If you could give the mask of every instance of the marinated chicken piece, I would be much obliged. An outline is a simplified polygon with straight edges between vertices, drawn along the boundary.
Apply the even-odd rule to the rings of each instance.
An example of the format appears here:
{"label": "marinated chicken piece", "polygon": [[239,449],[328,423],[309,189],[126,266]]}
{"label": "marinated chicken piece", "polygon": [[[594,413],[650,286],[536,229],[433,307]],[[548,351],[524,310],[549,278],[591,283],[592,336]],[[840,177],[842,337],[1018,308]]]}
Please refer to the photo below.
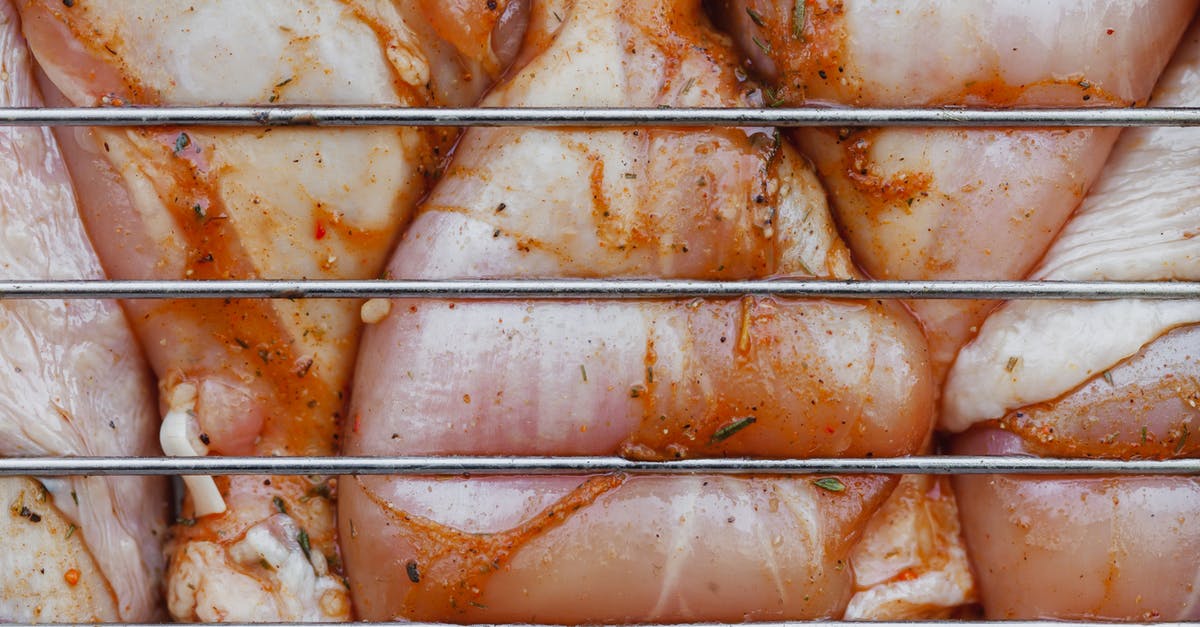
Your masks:
{"label": "marinated chicken piece", "polygon": [[855,572],[855,591],[843,618],[847,620],[926,620],[950,618],[966,606],[977,601],[976,587],[962,534],[957,503],[948,478],[925,475],[904,475],[895,490],[866,526],[862,541],[855,547],[850,560]]}
{"label": "marinated chicken piece", "polygon": [[[372,321],[360,354],[346,448],[350,455],[619,455],[639,459],[733,456],[900,456],[917,451],[928,436],[933,391],[921,331],[900,307],[877,302],[806,301],[750,296],[731,300],[483,301],[371,301],[362,313]],[[886,477],[674,477],[618,476],[448,479],[360,477],[341,480],[340,528],[355,605],[364,618],[470,622],[660,622],[841,616],[856,589],[850,557],[865,525],[897,483]],[[481,129],[469,130],[391,261],[389,275],[427,279],[529,277],[657,277],[723,279],[857,276],[827,214],[823,191],[797,154],[772,129]],[[692,0],[534,2],[530,34],[517,71],[484,99],[487,106],[750,106],[752,88],[737,79],[735,54]]]}
{"label": "marinated chicken piece", "polygon": [[[977,576],[986,617],[993,619],[1030,619],[1188,621],[1200,620],[1200,481],[1195,477],[1105,477],[1062,479],[988,475],[955,477],[964,530]],[[1022,455],[1030,453],[1019,436],[998,429],[980,428],[959,437],[953,452],[970,455]]]}
{"label": "marinated chicken piece", "polygon": [[[82,477],[47,479],[15,477],[0,480],[0,622],[154,621],[163,618],[160,590],[164,566],[162,546],[167,526],[167,483],[159,477]],[[155,440],[157,422],[152,376],[119,305],[110,301],[0,300],[0,456],[160,456]],[[52,134],[47,129],[0,127],[0,279],[103,279],[98,260],[85,235],[64,161]],[[16,11],[8,1],[0,3],[0,61],[4,69],[0,91],[0,107],[42,107]]]}
{"label": "marinated chicken piece", "polygon": [[[774,105],[926,106],[1125,106],[1144,103],[1197,6],[1196,0],[1055,0],[1051,2],[884,2],[821,0],[711,0],[716,14],[738,41],[753,70],[772,81],[765,100]],[[835,214],[855,258],[870,276],[881,279],[1020,279],[1032,269],[1094,181],[1118,135],[1118,129],[833,129],[799,129],[794,135],[830,190]],[[936,379],[941,382],[959,347],[975,334],[992,302],[919,300],[910,303],[929,335]]]}
{"label": "marinated chicken piece", "polygon": [[[105,268],[120,279],[369,278],[378,276],[394,241],[455,135],[449,130],[402,128],[321,129],[219,128],[64,129],[59,135],[83,200],[82,211]],[[338,104],[420,106],[471,104],[511,56],[522,27],[523,3],[499,1],[460,7],[453,21],[426,18],[438,7],[422,2],[267,1],[209,0],[185,4],[122,0],[64,2],[48,0],[21,3],[27,37],[59,100],[81,106],[265,104]],[[126,305],[160,381],[161,442],[170,455],[333,455],[359,331],[357,301],[133,301]],[[337,548],[332,481],[319,477],[191,477],[183,524],[176,527],[167,588],[170,613],[180,620],[341,620],[351,616]]]}
{"label": "marinated chicken piece", "polygon": [[[960,452],[1118,458],[1200,457],[1200,409],[1200,303],[1189,301],[1134,301],[1102,302],[1010,302],[989,317],[975,340],[964,348],[947,381],[942,424],[951,430],[968,430],[957,445]],[[964,528],[976,563],[985,610],[992,618],[1075,618],[1171,620],[1200,620],[1200,479],[1194,477],[1047,479],[963,476],[955,481],[961,495]],[[1200,170],[1200,129],[1129,129],[1121,138],[1097,185],[1032,276],[1048,280],[1200,280],[1200,243],[1194,237],[1200,218],[1200,192],[1194,182]],[[1150,102],[1163,107],[1195,106],[1200,100],[1200,26],[1188,32]]]}

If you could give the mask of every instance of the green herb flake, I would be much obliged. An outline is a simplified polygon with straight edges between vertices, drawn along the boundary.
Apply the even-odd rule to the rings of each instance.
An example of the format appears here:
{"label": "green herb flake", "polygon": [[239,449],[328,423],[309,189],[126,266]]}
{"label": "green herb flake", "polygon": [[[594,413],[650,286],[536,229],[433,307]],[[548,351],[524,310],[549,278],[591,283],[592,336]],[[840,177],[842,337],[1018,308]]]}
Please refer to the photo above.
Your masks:
{"label": "green herb flake", "polygon": [[79,505],[79,499],[76,491],[72,489],[71,494],[71,496],[73,500],[75,505]]}
{"label": "green herb flake", "polygon": [[783,102],[784,98],[771,88],[765,88],[764,93],[766,97],[765,105],[770,108],[774,108],[780,106]]}
{"label": "green herb flake", "polygon": [[294,80],[294,77],[288,77],[275,85],[276,88],[280,88],[286,86]]}
{"label": "green herb flake", "polygon": [[765,26],[763,18],[759,13],[750,7],[746,7],[745,11],[752,20],[757,26],[761,27]]}
{"label": "green herb flake", "polygon": [[769,44],[761,40],[756,36],[752,36],[752,40],[758,48],[764,52],[765,54],[770,55],[772,52],[771,48]]}
{"label": "green herb flake", "polygon": [[309,536],[306,531],[302,529],[297,535],[297,540],[306,557],[311,561],[311,545]]}
{"label": "green herb flake", "polygon": [[585,365],[581,364],[580,366],[580,370],[583,382],[588,382],[588,377]]}
{"label": "green herb flake", "polygon": [[70,539],[78,528],[75,524],[69,524],[67,532],[64,539]]}
{"label": "green herb flake", "polygon": [[715,432],[710,440],[713,442],[722,442],[748,426],[755,423],[757,419],[753,417],[744,417],[722,427]]}
{"label": "green herb flake", "polygon": [[631,387],[630,390],[630,398],[639,398],[645,391],[645,387],[639,384]]}
{"label": "green herb flake", "polygon": [[189,146],[191,145],[191,139],[187,133],[180,133],[175,140],[174,149],[175,154],[178,155]]}
{"label": "green herb flake", "polygon": [[652,366],[648,366],[646,370],[647,370],[647,383],[654,383],[654,375]]}
{"label": "green herb flake", "polygon": [[844,492],[846,488],[845,484],[839,479],[835,477],[824,477],[813,481],[813,485],[830,492]]}
{"label": "green herb flake", "polygon": [[1181,434],[1175,448],[1174,453],[1177,455],[1183,451],[1185,444],[1190,436],[1190,432],[1186,424],[1181,426]]}
{"label": "green herb flake", "polygon": [[206,217],[206,211],[204,207],[199,204],[194,204],[192,209],[197,218],[197,219],[204,220]]}
{"label": "green herb flake", "polygon": [[279,496],[274,496],[272,500],[273,503],[278,512],[282,514],[286,514],[286,506],[284,500]]}
{"label": "green herb flake", "polygon": [[192,518],[178,518],[175,523],[181,526],[190,527],[196,525],[196,519]]}
{"label": "green herb flake", "polygon": [[1107,370],[1102,375],[1104,379],[1110,386],[1114,386],[1113,379],[1111,371]]}
{"label": "green herb flake", "polygon": [[696,79],[695,77],[690,77],[683,86],[680,90],[679,95],[682,96],[686,95],[692,88],[695,85]]}
{"label": "green herb flake", "polygon": [[625,173],[623,178],[630,179],[635,179],[637,178],[637,174],[635,173]]}
{"label": "green herb flake", "polygon": [[1012,373],[1020,360],[1014,356],[1009,358],[1004,369],[1008,372]]}
{"label": "green herb flake", "polygon": [[806,9],[805,0],[795,0],[792,15],[792,34],[794,39],[804,42],[804,28],[806,21]]}
{"label": "green herb flake", "polygon": [[1141,440],[1142,444],[1147,442],[1148,429],[1146,426],[1142,426],[1144,427],[1141,427]]}

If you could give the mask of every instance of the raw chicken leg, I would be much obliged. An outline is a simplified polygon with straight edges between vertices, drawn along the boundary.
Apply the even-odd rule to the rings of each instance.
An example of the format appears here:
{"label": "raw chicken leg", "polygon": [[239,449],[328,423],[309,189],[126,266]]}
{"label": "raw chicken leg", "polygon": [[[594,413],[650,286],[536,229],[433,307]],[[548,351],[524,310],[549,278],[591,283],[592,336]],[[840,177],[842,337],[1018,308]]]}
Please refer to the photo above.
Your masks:
{"label": "raw chicken leg", "polygon": [[[1144,102],[1198,4],[1193,0],[1054,0],[1050,2],[884,2],[825,0],[713,0],[714,8],[757,70],[776,88],[766,94],[770,105],[830,104],[860,106],[1125,106]],[[857,260],[869,274],[880,279],[1020,279],[1030,271],[1093,182],[1118,134],[1118,130],[894,129],[805,129],[794,134],[830,190],[837,219]],[[961,344],[971,338],[992,305],[988,301],[913,301],[912,306],[929,334],[936,379],[941,382]]]}
{"label": "raw chicken leg", "polygon": [[[163,617],[160,593],[168,500],[165,481],[159,478],[126,477],[56,478],[0,478],[0,501],[5,507],[0,526],[0,622],[152,621]],[[154,388],[148,367],[118,304],[107,301],[0,301],[0,456],[157,456]],[[7,280],[103,278],[97,258],[85,236],[63,159],[49,129],[0,128],[0,277]],[[8,2],[0,2],[0,56],[4,70],[0,107],[42,106],[15,8]]]}
{"label": "raw chicken leg", "polygon": [[[288,129],[68,129],[59,134],[81,192],[85,219],[107,269],[116,278],[365,278],[377,276],[393,243],[454,135],[448,130],[386,128],[326,130]],[[512,55],[523,24],[521,1],[460,6],[454,21],[425,19],[434,3],[315,0],[161,2],[149,0],[43,1],[21,3],[26,33],[49,80],[67,101],[77,105],[279,103],[423,105],[470,104]],[[160,380],[164,451],[173,455],[329,455],[337,450],[338,425],[357,341],[358,303],[346,301],[228,301],[132,302],[126,304]],[[189,478],[188,517],[176,529],[167,589],[170,612],[181,620],[334,620],[350,618],[350,605],[338,563],[332,482],[322,477]]]}
{"label": "raw chicken leg", "polygon": [[[1193,301],[1121,301],[1117,302],[1011,302],[989,316],[975,341],[965,346],[947,380],[943,417],[946,428],[969,432],[960,438],[958,450],[975,454],[1030,453],[1057,456],[1125,458],[1200,457],[1200,386],[1200,303]],[[963,477],[956,480],[962,502],[964,528],[977,564],[985,609],[994,618],[1038,617],[1179,620],[1200,620],[1200,479],[1192,477],[1046,480],[999,477]],[[1200,129],[1129,129],[1120,139],[1098,183],[1032,277],[1049,280],[1200,280],[1200,241],[1195,238],[1200,220]],[[1194,26],[1184,39],[1150,102],[1166,108],[1200,104],[1200,27]]]}
{"label": "raw chicken leg", "polygon": [[[921,332],[901,308],[877,302],[801,301],[750,296],[728,301],[457,302],[371,301],[363,312],[372,322],[361,352],[346,453],[371,455],[426,454],[621,455],[642,459],[724,456],[904,455],[917,451],[928,435],[932,390]],[[855,589],[850,555],[865,523],[896,483],[892,478],[527,476],[444,480],[367,477],[343,480],[340,526],[356,606],[365,618],[451,621],[616,622],[723,620],[841,616]],[[829,218],[823,192],[798,156],[771,129],[473,130],[466,132],[446,172],[406,234],[390,266],[390,275],[430,279],[496,277],[673,277],[728,279],[781,276],[856,277]],[[535,2],[523,65],[484,100],[488,106],[750,106],[750,86],[738,82],[731,46],[709,28],[697,2],[684,0]]]}

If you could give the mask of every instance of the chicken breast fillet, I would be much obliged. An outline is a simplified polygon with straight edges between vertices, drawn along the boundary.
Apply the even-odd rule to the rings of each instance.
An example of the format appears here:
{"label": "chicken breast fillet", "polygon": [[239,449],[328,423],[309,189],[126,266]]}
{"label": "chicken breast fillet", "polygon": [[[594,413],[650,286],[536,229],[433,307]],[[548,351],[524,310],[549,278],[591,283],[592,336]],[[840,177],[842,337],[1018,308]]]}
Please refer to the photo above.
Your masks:
{"label": "chicken breast fillet", "polygon": [[[0,478],[0,573],[0,622],[154,621],[162,618],[161,588],[168,499],[163,478],[130,477]],[[161,456],[156,443],[157,421],[152,376],[120,307],[113,301],[0,300],[0,456]],[[52,133],[46,129],[0,127],[0,279],[103,279],[100,264],[84,233],[66,166]],[[16,9],[8,2],[0,2],[0,64],[4,69],[0,91],[0,107],[42,107]]]}
{"label": "chicken breast fillet", "polygon": [[[65,129],[59,135],[80,190],[83,214],[107,270],[120,279],[365,278],[377,277],[395,239],[455,135],[454,130],[400,129],[201,128]],[[148,0],[41,1],[21,2],[25,32],[58,100],[81,106],[269,104],[339,104],[413,106],[472,103],[513,54],[526,14],[522,2],[454,3],[454,20],[439,14],[440,3],[316,0],[159,2]],[[137,301],[126,305],[161,383],[162,445],[170,455],[330,455],[338,449],[338,428],[358,340],[358,303],[347,301],[217,301]],[[333,483],[324,477],[188,477],[189,498],[170,553],[168,604],[173,617],[183,620],[339,620],[351,617],[335,539]]]}
{"label": "chicken breast fillet", "polygon": [[[346,449],[353,455],[621,455],[638,459],[734,456],[774,457],[911,454],[927,438],[933,392],[921,332],[901,308],[877,302],[806,301],[749,296],[732,300],[547,302],[373,301],[363,312],[372,321],[361,351]],[[478,479],[344,478],[339,521],[355,603],[364,618],[476,622],[658,622],[842,616],[856,588],[851,555],[866,523],[897,483],[890,478],[518,476]],[[724,279],[857,276],[828,216],[823,191],[803,162],[773,129],[640,129],[612,130],[472,129],[465,134],[444,176],[424,204],[389,266],[389,276],[428,279],[523,277],[650,277]],[[487,106],[750,106],[754,87],[739,80],[732,48],[708,26],[697,2],[682,0],[536,2],[518,70],[484,99]]]}

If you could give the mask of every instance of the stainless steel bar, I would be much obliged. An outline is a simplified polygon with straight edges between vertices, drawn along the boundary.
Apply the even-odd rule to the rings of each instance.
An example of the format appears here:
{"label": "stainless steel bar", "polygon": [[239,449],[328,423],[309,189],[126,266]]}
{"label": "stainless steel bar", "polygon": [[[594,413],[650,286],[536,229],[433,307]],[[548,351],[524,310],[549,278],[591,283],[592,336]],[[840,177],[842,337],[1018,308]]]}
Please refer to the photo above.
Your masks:
{"label": "stainless steel bar", "polygon": [[[814,621],[784,621],[743,623],[752,627],[845,627],[851,625],[867,627],[1107,627],[1118,625],[1125,627],[1200,627],[1200,622],[1105,622],[1074,620],[1069,622],[1055,621],[975,621],[953,620],[927,621],[889,621],[867,622],[818,620]],[[567,627],[545,624],[469,624],[465,626],[426,622],[370,622],[372,627]],[[302,625],[306,627],[345,627],[346,623],[231,623],[222,623],[222,627],[276,627]],[[687,623],[683,624],[646,624],[645,627],[731,627],[726,623]],[[173,627],[168,623],[101,623],[111,627]],[[5,627],[43,627],[62,623],[7,623]],[[95,627],[91,623],[85,627]]]}
{"label": "stainless steel bar", "polygon": [[1058,459],[1024,457],[942,456],[895,458],[798,459],[693,459],[663,462],[634,461],[615,457],[417,457],[148,457],[0,458],[0,476],[131,475],[447,475],[539,475],[611,473],[686,475],[691,474],[776,474],[799,475],[838,474],[891,474],[970,475],[987,474],[1062,475],[1116,474],[1123,475],[1200,475],[1200,459],[1148,460]]}
{"label": "stainless steel bar", "polygon": [[447,298],[464,299],[681,298],[696,297],[727,298],[749,294],[802,297],[857,298],[1101,300],[1132,299],[1200,299],[1200,282],[1077,282],[1021,281],[841,281],[813,280],[729,281],[659,280],[562,280],[456,280],[452,281],[362,280],[106,281],[0,281],[0,299],[72,299],[97,298],[146,299],[174,298],[189,299],[233,298]]}
{"label": "stainless steel bar", "polygon": [[1200,126],[1200,108],[967,109],[963,108],[922,109],[902,108],[859,109],[807,108],[727,109],[618,108],[608,109],[555,108],[483,108],[461,109],[377,107],[363,106],[191,107],[146,107],[130,106],[89,108],[0,108],[0,126],[143,126],[147,125],[218,126],[579,126],[591,127],[668,126],[964,126],[983,127],[1154,126]]}

